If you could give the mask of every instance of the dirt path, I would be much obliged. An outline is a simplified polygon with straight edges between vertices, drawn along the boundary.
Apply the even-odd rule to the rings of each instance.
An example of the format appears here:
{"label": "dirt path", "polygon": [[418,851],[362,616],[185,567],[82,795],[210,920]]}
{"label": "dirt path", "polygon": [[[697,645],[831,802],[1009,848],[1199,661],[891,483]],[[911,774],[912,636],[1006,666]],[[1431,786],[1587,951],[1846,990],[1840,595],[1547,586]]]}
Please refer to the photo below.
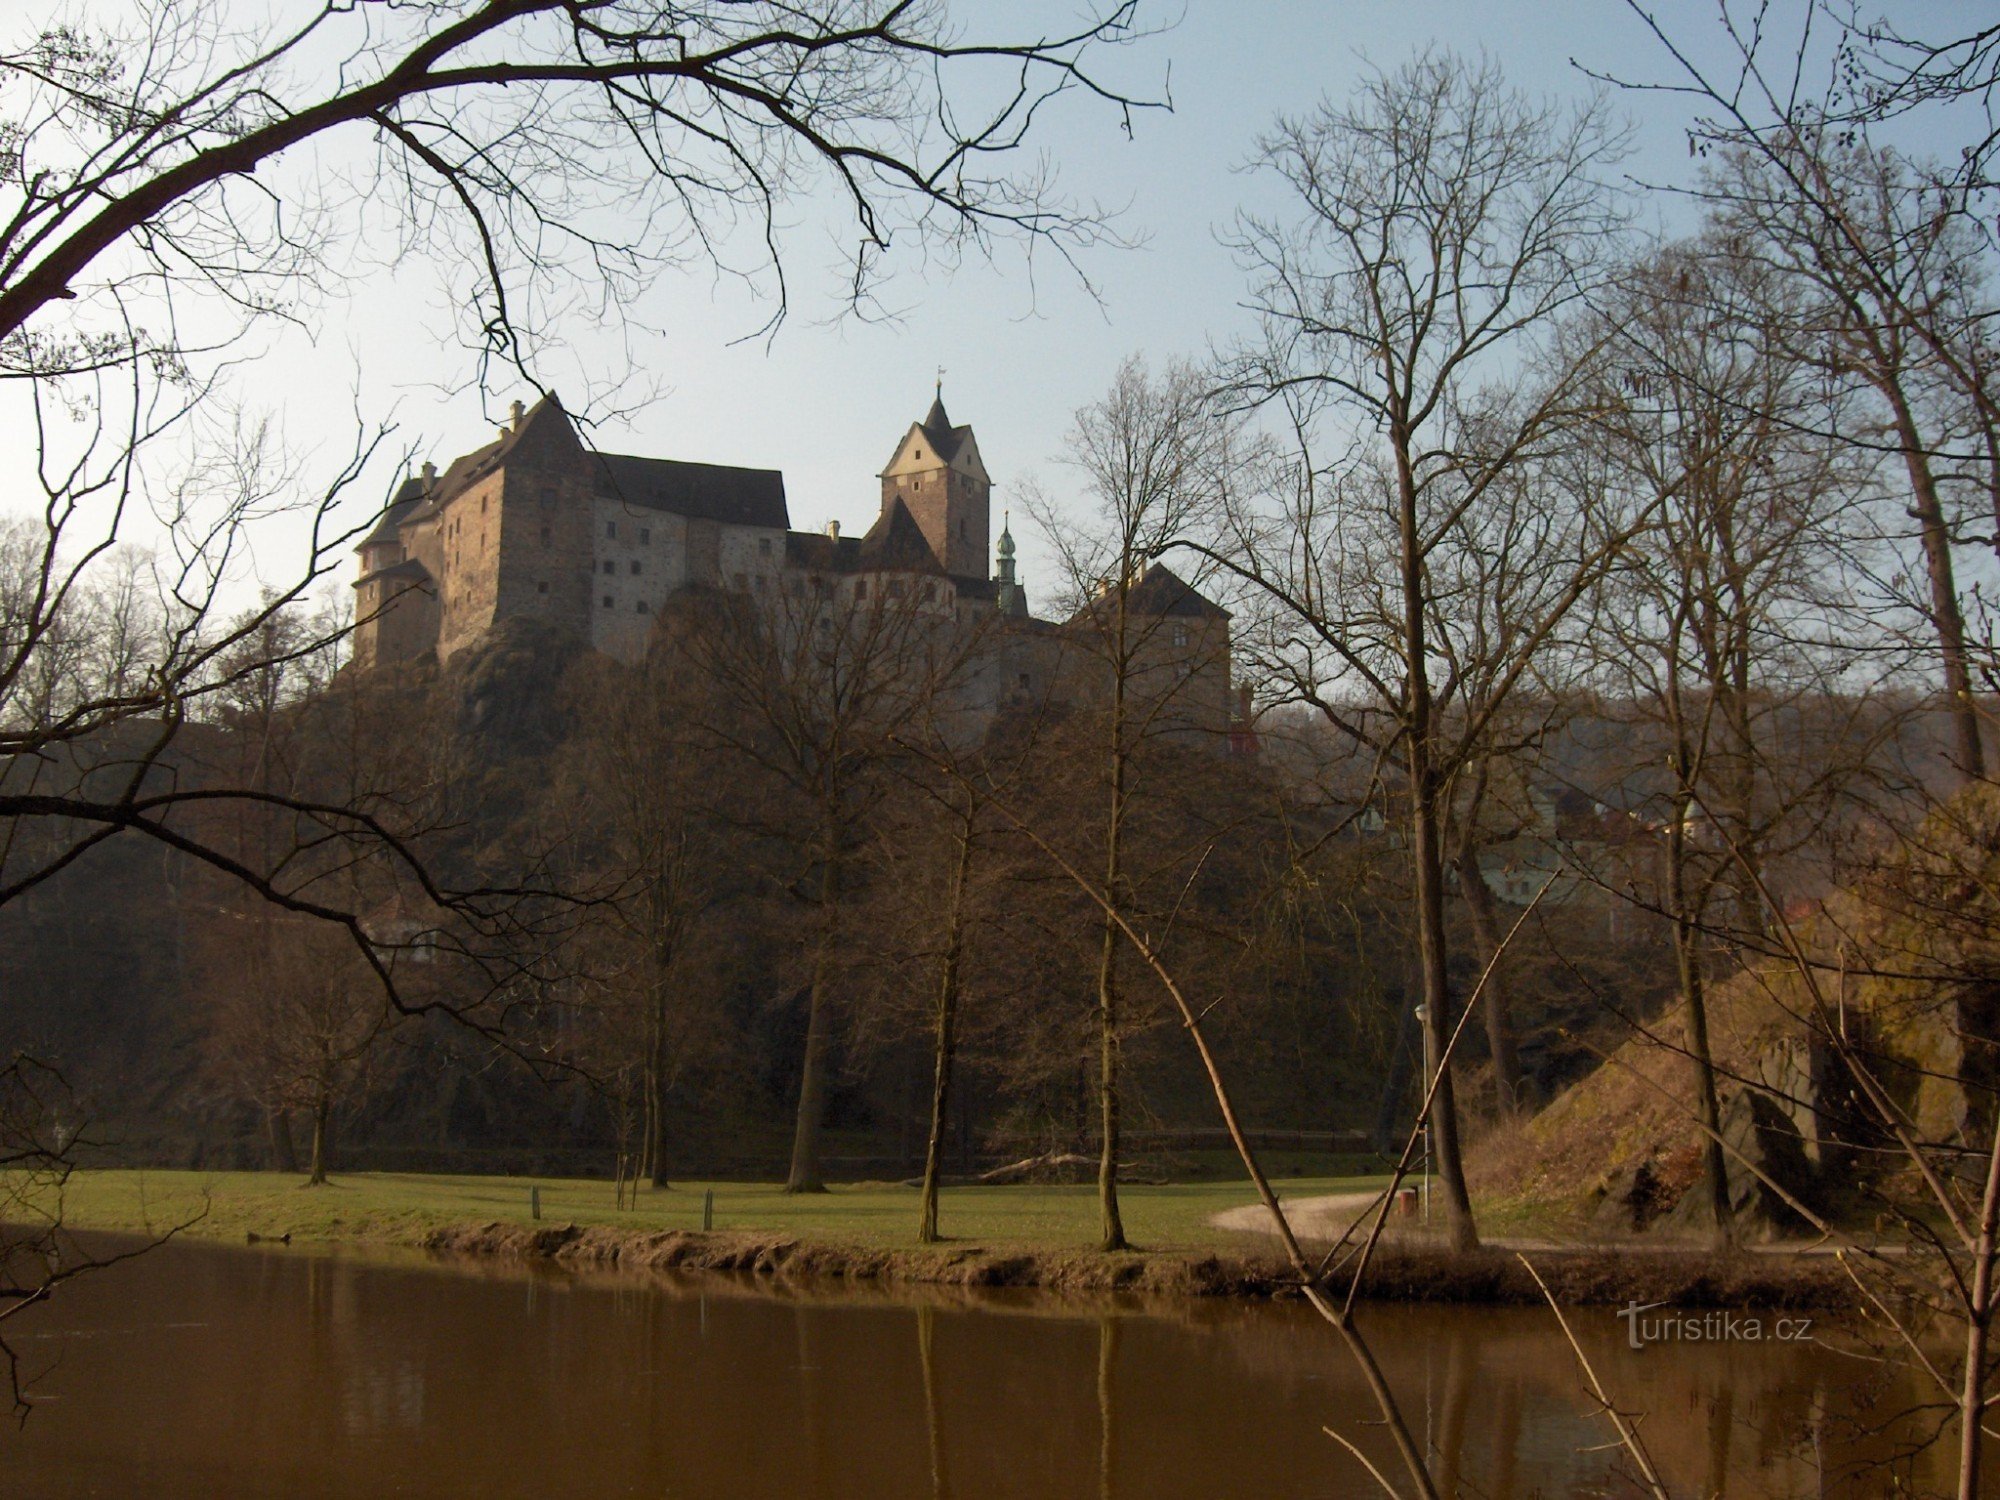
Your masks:
{"label": "dirt path", "polygon": [[[1354,1192],[1280,1201],[1297,1237],[1309,1240],[1336,1240],[1378,1200],[1378,1194],[1369,1192]],[[1209,1223],[1215,1227],[1238,1232],[1276,1236],[1268,1211],[1262,1204],[1252,1204],[1225,1210],[1210,1217]]]}

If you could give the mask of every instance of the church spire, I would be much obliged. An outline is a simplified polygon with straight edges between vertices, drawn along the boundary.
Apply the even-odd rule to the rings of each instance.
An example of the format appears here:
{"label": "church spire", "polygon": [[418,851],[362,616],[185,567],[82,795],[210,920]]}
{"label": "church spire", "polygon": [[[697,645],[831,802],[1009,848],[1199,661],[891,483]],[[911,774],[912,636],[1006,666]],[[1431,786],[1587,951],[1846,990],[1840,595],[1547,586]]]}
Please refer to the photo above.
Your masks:
{"label": "church spire", "polygon": [[1028,611],[1024,590],[1017,580],[1015,570],[1016,548],[1010,529],[1010,513],[1003,511],[1003,528],[997,543],[996,603],[1000,614],[1013,618],[1028,618]]}

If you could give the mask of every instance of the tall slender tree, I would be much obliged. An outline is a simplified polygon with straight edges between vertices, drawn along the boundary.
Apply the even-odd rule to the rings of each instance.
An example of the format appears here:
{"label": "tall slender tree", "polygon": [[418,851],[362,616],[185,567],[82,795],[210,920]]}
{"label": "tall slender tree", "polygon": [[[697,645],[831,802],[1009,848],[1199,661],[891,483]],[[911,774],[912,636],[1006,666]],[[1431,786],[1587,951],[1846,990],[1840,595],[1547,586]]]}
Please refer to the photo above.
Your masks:
{"label": "tall slender tree", "polygon": [[[1446,559],[1497,511],[1533,509],[1521,472],[1569,421],[1573,382],[1561,367],[1522,378],[1552,344],[1558,323],[1609,274],[1619,249],[1619,210],[1604,177],[1621,139],[1600,100],[1571,111],[1536,104],[1508,89],[1495,68],[1434,51],[1364,81],[1351,100],[1283,121],[1259,144],[1258,165],[1289,189],[1295,211],[1287,218],[1244,217],[1235,236],[1263,336],[1228,360],[1227,380],[1238,401],[1270,409],[1299,446],[1296,474],[1267,504],[1242,504],[1221,550],[1272,604],[1265,640],[1294,693],[1395,758],[1404,782],[1397,795],[1414,875],[1416,966],[1430,1057],[1444,1057],[1455,1018],[1446,962],[1444,827],[1453,775],[1610,551],[1607,539],[1560,527],[1545,542],[1548,561],[1514,600],[1484,709],[1450,730],[1444,713],[1462,675],[1449,650],[1451,615],[1466,606],[1444,584]],[[1476,1245],[1450,1071],[1434,1080],[1434,1138],[1454,1243]]]}

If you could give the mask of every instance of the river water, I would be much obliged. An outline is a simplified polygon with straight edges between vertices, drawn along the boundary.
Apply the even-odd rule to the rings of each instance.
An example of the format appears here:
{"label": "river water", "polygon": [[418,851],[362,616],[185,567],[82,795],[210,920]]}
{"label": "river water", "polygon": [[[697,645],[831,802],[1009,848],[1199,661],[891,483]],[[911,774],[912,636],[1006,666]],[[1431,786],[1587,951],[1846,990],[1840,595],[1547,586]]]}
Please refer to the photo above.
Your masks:
{"label": "river water", "polygon": [[[34,1408],[21,1428],[0,1427],[0,1494],[11,1496],[358,1496],[1023,1497],[1348,1497],[1376,1493],[1356,1461],[1322,1430],[1332,1426],[1387,1465],[1392,1454],[1349,1357],[1331,1333],[1299,1306],[780,1286],[721,1276],[679,1279],[352,1253],[176,1244],[78,1282],[8,1328]],[[1928,1459],[1895,1461],[1894,1439],[1854,1432],[1915,1401],[1915,1384],[1822,1342],[1776,1341],[1775,1318],[1729,1328],[1652,1325],[1653,1342],[1637,1350],[1611,1308],[1571,1314],[1580,1343],[1623,1407],[1644,1412],[1643,1432],[1678,1496],[1878,1496],[1942,1483]],[[1636,1494],[1549,1313],[1530,1309],[1370,1308],[1363,1323],[1445,1492],[1510,1500]]]}

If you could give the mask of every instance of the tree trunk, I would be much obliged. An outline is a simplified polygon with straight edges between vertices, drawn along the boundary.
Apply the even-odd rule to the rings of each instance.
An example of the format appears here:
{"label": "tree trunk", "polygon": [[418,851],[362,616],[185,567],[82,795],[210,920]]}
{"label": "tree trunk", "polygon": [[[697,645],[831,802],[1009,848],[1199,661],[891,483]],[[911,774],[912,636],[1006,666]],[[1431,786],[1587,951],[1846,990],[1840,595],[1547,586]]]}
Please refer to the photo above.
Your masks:
{"label": "tree trunk", "polygon": [[1107,915],[1104,927],[1098,979],[1099,1060],[1098,1085],[1101,1145],[1098,1180],[1101,1215],[1101,1250],[1114,1251],[1130,1248],[1123,1229],[1117,1189],[1117,1160],[1120,1144],[1120,1129],[1117,954],[1122,935]]}
{"label": "tree trunk", "polygon": [[1967,1297],[1967,1336],[1959,1415],[1960,1427],[1959,1500],[1975,1500],[1981,1492],[1980,1484],[1986,1403],[1987,1358],[1994,1307],[1996,1250],[2000,1247],[2000,1122],[1996,1122],[1988,1149],[1988,1161],[1977,1234],[1972,1247],[1972,1281]]}
{"label": "tree trunk", "polygon": [[1447,957],[1443,909],[1443,864],[1435,819],[1436,797],[1433,789],[1419,794],[1412,821],[1420,968],[1424,1001],[1423,1028],[1436,1087],[1429,1113],[1436,1168],[1444,1194],[1448,1231],[1455,1250],[1478,1249],[1479,1241],[1465,1177],[1457,1124],[1453,1078],[1446,1051],[1452,1031],[1452,1000],[1446,967]]}
{"label": "tree trunk", "polygon": [[807,1032],[790,1169],[785,1187],[786,1193],[821,1193],[826,1191],[819,1155],[826,1097],[829,1038],[827,995],[835,930],[834,909],[840,888],[838,860],[829,852],[823,867],[821,890],[822,928],[809,991]]}
{"label": "tree trunk", "polygon": [[299,1170],[297,1154],[290,1126],[289,1111],[276,1106],[267,1108],[267,1130],[275,1170],[288,1175],[295,1175]]}
{"label": "tree trunk", "polygon": [[1502,946],[1496,902],[1479,864],[1476,846],[1469,825],[1458,846],[1456,866],[1461,891],[1482,965],[1493,965],[1484,982],[1483,1017],[1495,1079],[1496,1106],[1501,1119],[1514,1119],[1524,1112],[1523,1086],[1511,1017],[1510,1000],[1501,967],[1495,960]]}
{"label": "tree trunk", "polygon": [[1706,1013],[1705,983],[1699,947],[1701,941],[1699,913],[1691,909],[1686,877],[1686,822],[1693,800],[1684,789],[1675,802],[1674,820],[1668,832],[1669,892],[1679,984],[1688,1019],[1688,1049],[1697,1071],[1697,1112],[1704,1136],[1702,1144],[1703,1182],[1699,1190],[1707,1194],[1718,1246],[1733,1246],[1736,1236],[1729,1201],[1725,1158],[1720,1139],[1720,1109]]}
{"label": "tree trunk", "polygon": [[326,1184],[329,1165],[329,1131],[330,1097],[322,1092],[315,1100],[312,1115],[309,1174],[306,1186],[317,1186]]}
{"label": "tree trunk", "polygon": [[939,1192],[955,1055],[955,1032],[964,931],[964,913],[972,856],[972,814],[969,808],[959,836],[959,849],[949,901],[947,937],[941,967],[935,1025],[934,1081],[921,1196],[919,1243],[934,1243],[940,1238],[938,1224]]}
{"label": "tree trunk", "polygon": [[1113,690],[1108,769],[1110,783],[1107,813],[1104,898],[1107,904],[1103,920],[1097,990],[1100,1157],[1098,1179],[1101,1219],[1100,1249],[1107,1252],[1128,1249],[1117,1193],[1117,1160],[1120,1142],[1118,950],[1125,937],[1116,920],[1122,901],[1122,838],[1127,789],[1128,749],[1125,741],[1128,678],[1133,662],[1128,646],[1128,594],[1134,568],[1129,544],[1121,553],[1114,622]]}
{"label": "tree trunk", "polygon": [[1939,642],[1949,714],[1954,728],[1957,767],[1962,779],[1970,783],[1984,779],[1983,749],[1977,706],[1973,696],[1963,614],[1957,595],[1949,530],[1935,480],[1910,406],[1897,381],[1886,379],[1879,384],[1891,407],[1913,496],[1911,515],[1919,524],[1930,595],[1930,613]]}
{"label": "tree trunk", "polygon": [[667,1067],[666,1019],[667,985],[663,976],[656,975],[649,1000],[646,1066],[642,1083],[643,1089],[641,1158],[639,1176],[653,1187],[662,1189],[669,1186],[665,1164]]}
{"label": "tree trunk", "polygon": [[1415,481],[1409,458],[1409,432],[1399,414],[1391,434],[1399,484],[1400,580],[1403,609],[1403,644],[1407,674],[1404,708],[1410,795],[1411,856],[1414,865],[1418,954],[1424,1004],[1423,1024],[1436,1077],[1429,1115],[1438,1171],[1444,1190],[1451,1243],[1458,1250],[1476,1249],[1479,1242],[1463,1168],[1447,1044],[1453,1030],[1443,903],[1444,863],[1440,839],[1441,786],[1433,761],[1433,707],[1428,676],[1424,561],[1418,521]]}

